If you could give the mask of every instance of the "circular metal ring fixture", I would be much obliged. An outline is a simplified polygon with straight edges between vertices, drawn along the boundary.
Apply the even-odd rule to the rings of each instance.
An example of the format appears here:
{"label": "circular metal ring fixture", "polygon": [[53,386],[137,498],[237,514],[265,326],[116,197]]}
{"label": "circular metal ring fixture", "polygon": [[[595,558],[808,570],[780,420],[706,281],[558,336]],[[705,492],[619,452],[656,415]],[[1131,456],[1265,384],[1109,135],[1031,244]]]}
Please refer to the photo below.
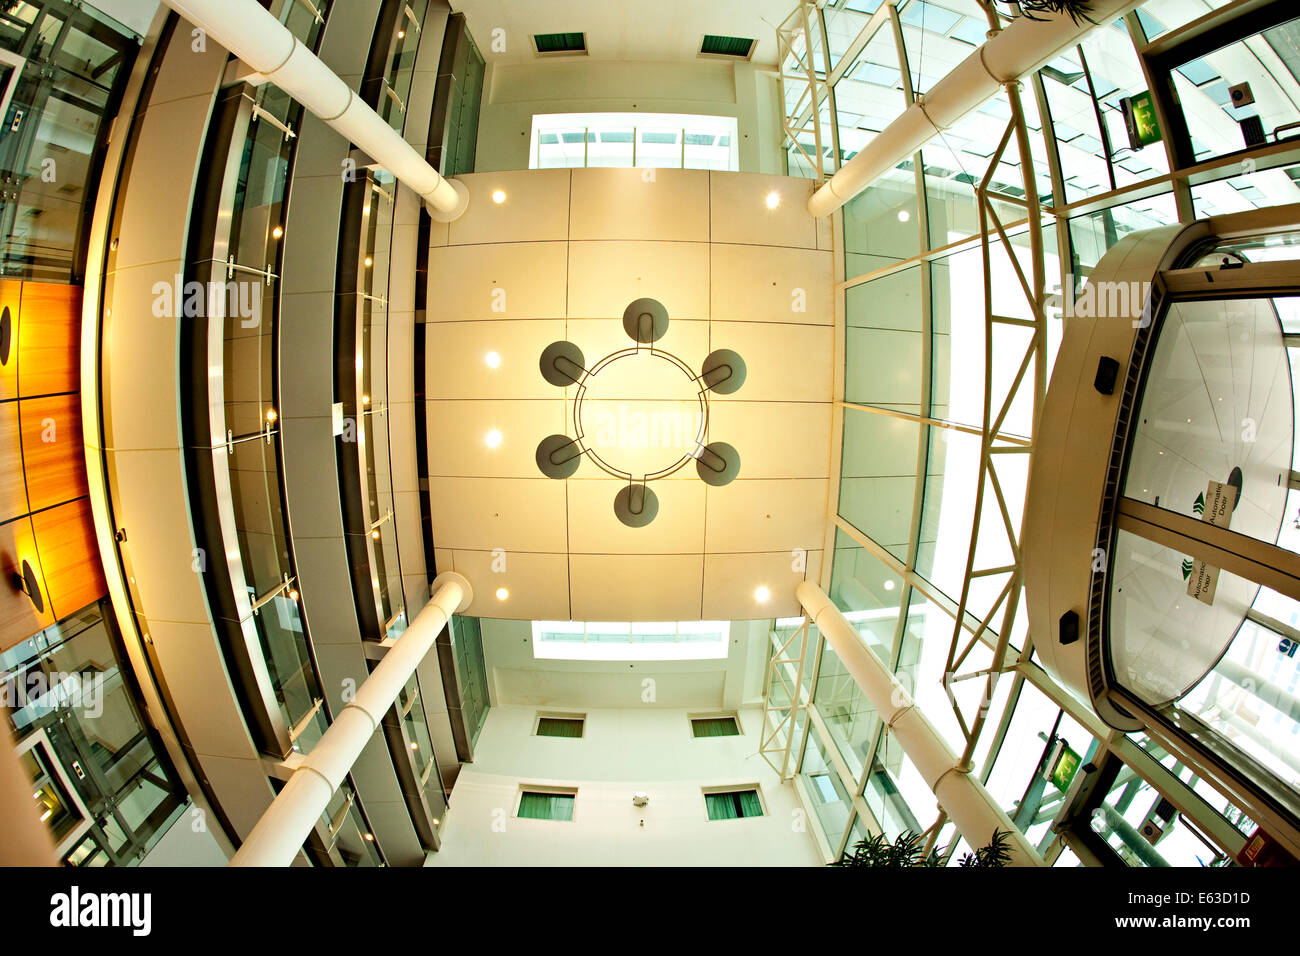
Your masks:
{"label": "circular metal ring fixture", "polygon": [[620,522],[629,527],[637,528],[647,526],[658,514],[658,500],[653,490],[643,483],[635,483],[622,488],[614,499],[614,511]]}
{"label": "circular metal ring fixture", "polygon": [[[673,474],[694,458],[698,477],[709,485],[719,487],[734,481],[740,470],[740,453],[727,442],[705,443],[708,432],[708,393],[730,394],[742,387],[747,373],[744,361],[734,350],[717,349],[706,358],[699,376],[681,358],[653,345],[666,334],[670,320],[663,304],[653,298],[640,298],[629,304],[623,315],[623,328],[637,345],[608,354],[589,368],[578,345],[568,341],[553,342],[543,351],[539,364],[544,380],[558,387],[577,386],[570,403],[575,437],[555,433],[544,438],[537,447],[536,462],[540,471],[549,478],[566,479],[576,472],[584,455],[603,471],[626,482],[615,497],[614,510],[621,524],[638,529],[652,523],[658,512],[658,499],[647,482]],[[666,465],[642,466],[642,474],[620,466],[597,452],[586,436],[583,420],[584,399],[594,379],[621,360],[645,355],[677,366],[699,402],[698,428],[692,423],[693,439],[687,441],[688,451]]]}
{"label": "circular metal ring fixture", "polygon": [[666,308],[657,300],[650,298],[641,298],[631,302],[623,314],[623,326],[627,335],[639,344],[648,345],[662,338],[667,331],[669,318]]}
{"label": "circular metal ring fixture", "polygon": [[729,349],[718,349],[709,354],[702,365],[701,378],[709,389],[719,394],[730,394],[736,392],[745,382],[747,371],[745,363],[739,354]]}
{"label": "circular metal ring fixture", "polygon": [[550,384],[563,387],[579,382],[585,373],[585,359],[579,347],[572,342],[561,340],[551,344],[543,351],[539,365],[542,376]]}

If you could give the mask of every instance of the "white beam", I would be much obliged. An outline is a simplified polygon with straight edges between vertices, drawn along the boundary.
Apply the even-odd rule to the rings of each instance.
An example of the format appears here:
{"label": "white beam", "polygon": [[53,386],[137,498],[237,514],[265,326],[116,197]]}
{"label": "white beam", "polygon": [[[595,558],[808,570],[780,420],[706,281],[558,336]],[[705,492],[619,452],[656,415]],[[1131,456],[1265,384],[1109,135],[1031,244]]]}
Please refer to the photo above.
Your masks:
{"label": "white beam", "polygon": [[1008,833],[1012,866],[1045,866],[1042,858],[970,770],[963,766],[891,671],[869,647],[820,587],[806,580],[796,587],[796,597],[907,755],[953,823],[973,849],[988,845],[995,829]]}
{"label": "white beam", "polygon": [[295,38],[289,30],[255,0],[163,0],[172,9],[240,59],[263,81],[270,81],[350,141],[423,199],[433,219],[448,222],[461,216],[468,204],[469,192],[463,184],[445,179],[373,109],[363,102],[350,87]]}
{"label": "white beam", "polygon": [[[810,197],[806,208],[813,217],[828,216],[901,162],[910,158],[932,139],[995,94],[1004,85],[1032,72],[1076,44],[1095,24],[1082,17],[1077,25],[1067,14],[1055,14],[1032,20],[1020,16],[962,61],[867,144]],[[1139,0],[1095,0],[1087,15],[1097,25],[1107,25],[1138,5]],[[1126,34],[1123,43],[1131,43]]]}
{"label": "white beam", "polygon": [[451,614],[464,610],[472,600],[472,589],[467,579],[454,572],[443,572],[434,580],[431,598],[337,716],[303,760],[232,859],[231,866],[290,866],[337,790],[402,689],[435,642]]}

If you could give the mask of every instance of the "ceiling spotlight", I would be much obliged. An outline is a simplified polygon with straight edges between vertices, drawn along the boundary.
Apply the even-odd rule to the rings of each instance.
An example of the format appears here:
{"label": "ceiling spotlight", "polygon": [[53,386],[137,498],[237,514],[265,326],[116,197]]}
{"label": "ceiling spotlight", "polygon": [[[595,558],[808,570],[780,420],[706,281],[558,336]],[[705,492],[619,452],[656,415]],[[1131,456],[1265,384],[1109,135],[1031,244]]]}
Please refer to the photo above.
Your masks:
{"label": "ceiling spotlight", "polygon": [[410,745],[410,749],[414,751],[418,751],[418,743],[413,741]]}
{"label": "ceiling spotlight", "polygon": [[496,590],[495,595],[499,601],[504,601],[509,598],[509,593],[508,589],[501,587]]}
{"label": "ceiling spotlight", "polygon": [[884,590],[888,591],[892,591],[895,586],[895,582],[891,579],[886,579],[883,584]]}
{"label": "ceiling spotlight", "polygon": [[373,260],[371,256],[367,256],[364,261],[364,265],[368,268],[373,265]]}
{"label": "ceiling spotlight", "polygon": [[765,199],[765,204],[768,209],[774,209],[779,206],[781,198],[778,192],[774,191],[768,193]]}
{"label": "ceiling spotlight", "polygon": [[496,448],[501,445],[503,437],[501,432],[496,429],[492,429],[485,435],[485,442],[489,448]]}
{"label": "ceiling spotlight", "polygon": [[272,236],[276,239],[280,239],[283,235],[283,230],[281,226],[278,225],[273,228],[272,232]]}
{"label": "ceiling spotlight", "polygon": [[372,530],[371,535],[372,539],[379,540],[381,535],[380,530],[376,528]]}
{"label": "ceiling spotlight", "polygon": [[273,407],[266,412],[266,421],[269,423],[274,423],[277,419],[278,415]]}
{"label": "ceiling spotlight", "polygon": [[397,39],[403,39],[406,35],[404,30],[399,30],[397,33]]}
{"label": "ceiling spotlight", "polygon": [[493,202],[498,205],[504,203],[507,197],[507,195],[505,191],[501,189],[497,189],[492,192],[491,197]]}
{"label": "ceiling spotlight", "polygon": [[762,603],[766,603],[770,598],[770,592],[767,586],[760,586],[754,591],[754,596],[757,602]]}
{"label": "ceiling spotlight", "polygon": [[365,840],[368,842],[374,842],[374,836],[368,832],[363,835]]}
{"label": "ceiling spotlight", "polygon": [[907,223],[910,219],[910,212],[905,209],[900,209],[897,215],[898,221],[901,223]]}
{"label": "ceiling spotlight", "polygon": [[494,369],[498,368],[501,363],[501,357],[496,351],[489,351],[485,357],[485,361],[488,367]]}
{"label": "ceiling spotlight", "polygon": [[291,589],[289,592],[289,596],[291,600],[296,602],[299,598],[299,592],[295,590]]}
{"label": "ceiling spotlight", "polygon": [[362,405],[370,405],[370,395],[362,395]]}

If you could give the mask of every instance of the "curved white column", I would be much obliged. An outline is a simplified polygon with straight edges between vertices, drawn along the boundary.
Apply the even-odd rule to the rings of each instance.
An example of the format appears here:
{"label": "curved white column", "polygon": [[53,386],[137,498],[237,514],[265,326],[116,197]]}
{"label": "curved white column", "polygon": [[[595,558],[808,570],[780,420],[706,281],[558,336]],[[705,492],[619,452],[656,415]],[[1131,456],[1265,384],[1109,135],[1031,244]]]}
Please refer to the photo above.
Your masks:
{"label": "curved white column", "polygon": [[467,579],[454,572],[443,572],[433,581],[432,597],[359,688],[353,700],[343,708],[305,758],[231,860],[231,866],[289,866],[328,804],[402,689],[435,642],[451,614],[466,609],[472,600],[472,589]]}
{"label": "curved white column", "polygon": [[[996,93],[1003,85],[1032,72],[1078,42],[1095,24],[1082,18],[1077,25],[1065,13],[1033,20],[1021,16],[969,55],[857,153],[811,196],[806,207],[811,215],[819,217],[831,214],[903,160],[911,158],[922,146]],[[1095,0],[1088,15],[1094,23],[1105,26],[1140,4],[1134,0]]]}
{"label": "curved white column", "polygon": [[820,587],[806,580],[795,588],[798,600],[917,769],[956,828],[974,849],[989,844],[995,828],[1010,833],[1011,864],[1018,866],[1044,866],[1044,861],[981,783],[958,764],[958,760],[891,671],[867,645]]}
{"label": "curved white column", "polygon": [[441,222],[458,218],[468,205],[469,192],[462,184],[442,178],[434,168],[336,75],[301,43],[271,14],[255,0],[163,0],[168,6],[230,51],[264,79],[270,81],[349,140],[423,199],[432,217]]}

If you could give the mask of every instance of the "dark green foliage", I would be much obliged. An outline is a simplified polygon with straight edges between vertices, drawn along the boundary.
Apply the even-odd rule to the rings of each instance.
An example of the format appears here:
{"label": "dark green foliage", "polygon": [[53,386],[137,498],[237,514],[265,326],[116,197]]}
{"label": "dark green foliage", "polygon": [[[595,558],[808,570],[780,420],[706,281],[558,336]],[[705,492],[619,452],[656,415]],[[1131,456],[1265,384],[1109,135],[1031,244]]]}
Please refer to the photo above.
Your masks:
{"label": "dark green foliage", "polygon": [[[841,867],[902,868],[919,867],[943,867],[943,851],[933,849],[928,856],[923,855],[924,847],[923,835],[907,830],[891,843],[882,833],[857,842],[851,851],[829,865]],[[1009,833],[995,829],[990,844],[963,856],[959,863],[960,867],[1006,867],[1010,862]]]}

